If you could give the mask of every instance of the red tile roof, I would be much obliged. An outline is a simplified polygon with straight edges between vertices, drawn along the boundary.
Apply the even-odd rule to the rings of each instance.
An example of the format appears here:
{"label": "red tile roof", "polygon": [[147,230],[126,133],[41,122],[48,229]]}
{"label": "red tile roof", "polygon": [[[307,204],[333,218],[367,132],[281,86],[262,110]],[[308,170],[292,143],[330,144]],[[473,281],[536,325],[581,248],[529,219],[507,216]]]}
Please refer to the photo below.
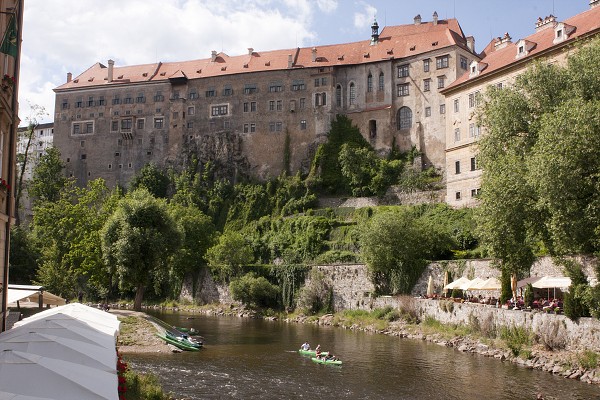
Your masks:
{"label": "red tile roof", "polygon": [[485,48],[482,53],[483,58],[480,62],[488,65],[476,76],[469,78],[470,73],[468,71],[442,91],[448,92],[466,82],[469,82],[484,78],[502,69],[518,62],[527,62],[550,49],[569,43],[573,43],[576,39],[593,34],[600,33],[600,7],[595,7],[563,21],[557,21],[557,24],[561,22],[576,28],[570,34],[566,40],[556,44],[553,43],[555,36],[555,31],[552,26],[538,31],[531,35],[524,38],[525,41],[532,42],[533,46],[526,56],[516,59],[517,47],[520,40],[517,40],[498,50],[494,50],[494,45],[499,39],[492,40]]}
{"label": "red tile roof", "polygon": [[[462,29],[456,19],[440,20],[434,25],[431,21],[418,24],[385,27],[380,34],[378,44],[372,45],[370,40],[351,43],[259,52],[231,57],[224,53],[216,54],[215,61],[211,58],[191,61],[158,63],[132,66],[115,66],[113,70],[113,80],[110,84],[131,83],[166,80],[170,78],[185,78],[191,79],[244,73],[288,69],[290,56],[295,68],[324,67],[370,63],[388,59],[403,58],[454,45],[467,49],[466,42]],[[109,84],[107,78],[108,70],[105,65],[97,63],[71,81],[59,86],[54,90],[64,90]]]}

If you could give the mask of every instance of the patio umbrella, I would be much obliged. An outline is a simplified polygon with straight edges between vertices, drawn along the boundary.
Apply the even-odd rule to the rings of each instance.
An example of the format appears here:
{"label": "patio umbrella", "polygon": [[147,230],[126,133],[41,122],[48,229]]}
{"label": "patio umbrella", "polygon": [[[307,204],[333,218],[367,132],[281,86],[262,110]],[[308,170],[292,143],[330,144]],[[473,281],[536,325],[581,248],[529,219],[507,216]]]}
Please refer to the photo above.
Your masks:
{"label": "patio umbrella", "polygon": [[43,398],[49,396],[54,399],[69,400],[118,400],[118,380],[116,374],[103,371],[75,363],[12,350],[0,351],[0,392],[14,393],[25,396]]}
{"label": "patio umbrella", "polygon": [[444,274],[443,287],[443,293],[444,297],[447,297],[447,293],[448,289],[446,289],[447,284],[448,286],[449,276],[449,272],[447,271],[446,270]]}
{"label": "patio umbrella", "polygon": [[563,289],[568,288],[571,284],[571,278],[562,276],[560,277],[556,277],[544,276],[544,277],[531,284],[534,288],[548,288],[548,299],[549,297],[549,289],[552,288],[554,289],[554,298],[556,298],[556,288],[560,288]]}
{"label": "patio umbrella", "polygon": [[427,297],[432,297],[433,295],[434,288],[433,285],[433,279],[431,275],[429,277],[427,288]]}
{"label": "patio umbrella", "polygon": [[511,288],[513,296],[513,298],[516,302],[517,296],[517,287],[518,283],[517,279],[516,274],[512,274],[511,277]]}
{"label": "patio umbrella", "polygon": [[117,356],[116,350],[109,350],[101,346],[61,337],[57,336],[28,331],[22,328],[17,328],[15,332],[11,335],[4,336],[0,335],[0,352],[6,350],[17,350],[25,353],[36,354],[42,356],[76,363],[112,373],[116,373]]}
{"label": "patio umbrella", "polygon": [[484,280],[478,277],[475,278],[467,283],[466,283],[460,287],[463,290],[478,290],[478,286],[484,282]]}
{"label": "patio umbrella", "polygon": [[489,278],[486,280],[477,285],[477,290],[500,290],[501,288],[501,282],[496,278],[491,277],[493,278]]}
{"label": "patio umbrella", "polygon": [[459,289],[460,289],[460,286],[470,281],[469,279],[465,277],[462,277],[444,286],[444,289],[448,290]]}

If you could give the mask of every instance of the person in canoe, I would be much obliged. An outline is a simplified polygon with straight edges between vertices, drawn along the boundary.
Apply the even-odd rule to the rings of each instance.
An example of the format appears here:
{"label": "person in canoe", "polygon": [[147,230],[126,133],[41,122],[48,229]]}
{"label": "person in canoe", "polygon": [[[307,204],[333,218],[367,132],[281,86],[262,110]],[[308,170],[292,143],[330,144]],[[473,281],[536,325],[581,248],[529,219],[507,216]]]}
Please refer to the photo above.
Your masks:
{"label": "person in canoe", "polygon": [[301,350],[308,351],[310,350],[310,344],[308,342],[304,342],[304,343],[303,345],[302,343]]}
{"label": "person in canoe", "polygon": [[319,343],[315,349],[316,356],[317,358],[320,357],[321,353],[321,347]]}

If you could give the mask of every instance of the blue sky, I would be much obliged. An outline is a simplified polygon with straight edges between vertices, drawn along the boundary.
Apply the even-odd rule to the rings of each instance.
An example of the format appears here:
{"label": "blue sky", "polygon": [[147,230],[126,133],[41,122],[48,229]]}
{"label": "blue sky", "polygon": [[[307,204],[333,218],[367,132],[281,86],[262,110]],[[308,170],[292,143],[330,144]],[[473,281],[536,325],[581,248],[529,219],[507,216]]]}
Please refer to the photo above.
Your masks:
{"label": "blue sky", "polygon": [[105,63],[112,58],[117,66],[168,61],[190,60],[210,57],[211,50],[223,51],[230,55],[244,54],[250,46],[257,51],[351,42],[370,38],[370,26],[375,16],[380,27],[413,23],[413,17],[420,13],[423,21],[430,21],[435,10],[441,19],[457,18],[465,34],[474,36],[478,52],[493,38],[508,32],[514,41],[533,33],[536,19],[553,13],[559,21],[589,9],[589,0],[357,0],[63,0],[25,0],[25,8],[19,97],[22,126],[34,117],[28,104],[43,105],[48,115],[37,117],[38,122],[52,122],[54,109],[54,88],[65,82],[68,71],[75,77],[97,62]]}

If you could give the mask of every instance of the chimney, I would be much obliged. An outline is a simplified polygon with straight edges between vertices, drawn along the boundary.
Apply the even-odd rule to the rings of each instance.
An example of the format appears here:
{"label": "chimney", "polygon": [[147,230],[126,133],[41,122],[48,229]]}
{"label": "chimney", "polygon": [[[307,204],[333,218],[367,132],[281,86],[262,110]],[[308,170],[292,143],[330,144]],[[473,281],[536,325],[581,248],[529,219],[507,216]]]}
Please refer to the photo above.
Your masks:
{"label": "chimney", "polygon": [[551,14],[543,19],[539,16],[538,18],[535,25],[536,25],[536,32],[538,32],[545,29],[550,27],[554,27],[556,24],[556,17]]}
{"label": "chimney", "polygon": [[71,82],[72,78],[72,74],[73,73],[69,72],[67,74],[67,83]]}
{"label": "chimney", "polygon": [[249,49],[248,47],[248,55],[252,55],[254,51],[254,49],[250,47]]}
{"label": "chimney", "polygon": [[498,37],[495,44],[494,43],[494,48],[495,50],[499,50],[505,47],[509,44],[512,43],[511,38],[508,32],[506,32],[503,37]]}
{"label": "chimney", "polygon": [[466,39],[468,49],[473,53],[475,53],[475,38],[472,36],[468,36]]}
{"label": "chimney", "polygon": [[317,57],[316,54],[317,54],[317,50],[316,47],[313,47],[312,50],[312,62],[315,62]]}
{"label": "chimney", "polygon": [[113,75],[114,61],[109,59],[108,62],[108,82],[112,82],[113,80]]}
{"label": "chimney", "polygon": [[438,23],[438,16],[437,11],[434,11],[433,16],[433,25],[437,25]]}
{"label": "chimney", "polygon": [[414,24],[416,25],[420,25],[422,20],[420,14],[418,14],[418,15],[414,17]]}
{"label": "chimney", "polygon": [[288,68],[292,68],[293,66],[293,58],[292,54],[288,54]]}
{"label": "chimney", "polygon": [[217,52],[214,50],[212,50],[211,53],[211,61],[213,62],[215,61],[217,56]]}
{"label": "chimney", "polygon": [[590,0],[589,4],[591,9],[592,8],[593,8],[600,5],[600,0]]}

